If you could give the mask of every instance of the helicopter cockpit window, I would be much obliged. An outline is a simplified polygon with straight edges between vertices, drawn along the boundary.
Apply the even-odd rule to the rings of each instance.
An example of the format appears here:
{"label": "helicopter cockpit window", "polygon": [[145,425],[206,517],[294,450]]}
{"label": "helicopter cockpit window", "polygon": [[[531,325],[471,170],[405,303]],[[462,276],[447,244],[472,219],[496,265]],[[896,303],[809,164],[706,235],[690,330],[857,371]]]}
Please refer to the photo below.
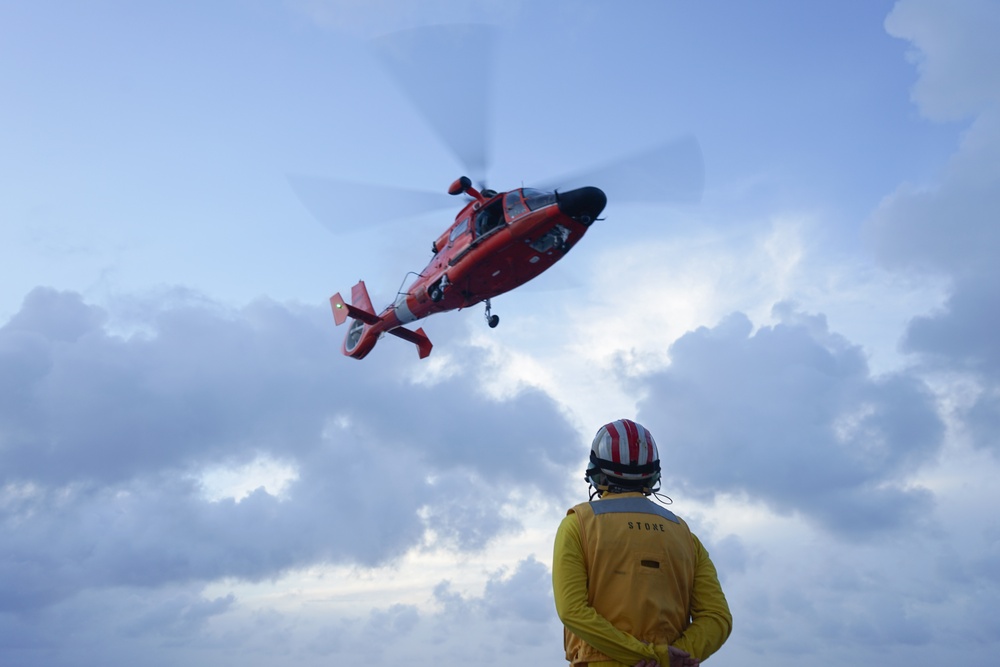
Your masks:
{"label": "helicopter cockpit window", "polygon": [[510,219],[513,219],[522,215],[529,211],[522,200],[520,192],[516,190],[510,192],[506,195],[505,202]]}
{"label": "helicopter cockpit window", "polygon": [[454,242],[456,238],[467,232],[469,228],[469,219],[470,218],[466,217],[457,225],[453,228],[450,234],[449,239],[450,242]]}
{"label": "helicopter cockpit window", "polygon": [[528,208],[533,211],[558,203],[555,193],[542,191],[530,188],[523,188],[525,202]]}
{"label": "helicopter cockpit window", "polygon": [[482,237],[499,228],[504,222],[504,217],[501,202],[498,200],[483,208],[476,216],[476,237]]}

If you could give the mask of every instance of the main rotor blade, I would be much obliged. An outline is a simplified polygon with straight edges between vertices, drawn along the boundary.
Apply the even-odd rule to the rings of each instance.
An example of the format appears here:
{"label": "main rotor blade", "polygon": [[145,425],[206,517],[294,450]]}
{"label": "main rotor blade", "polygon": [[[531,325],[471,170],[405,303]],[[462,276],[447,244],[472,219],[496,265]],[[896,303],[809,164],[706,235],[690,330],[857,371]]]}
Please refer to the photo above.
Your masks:
{"label": "main rotor blade", "polygon": [[455,198],[445,193],[434,192],[351,182],[303,175],[288,175],[288,181],[302,203],[317,220],[336,233],[347,233],[361,230],[368,226],[381,224],[446,208],[458,208]]}
{"label": "main rotor blade", "polygon": [[474,182],[483,182],[489,165],[488,142],[495,59],[496,27],[491,25],[445,25],[425,26],[389,34],[372,41],[373,50],[434,132],[459,160]]}
{"label": "main rotor blade", "polygon": [[692,135],[661,143],[650,148],[550,182],[543,188],[553,190],[556,183],[561,191],[589,185],[598,187],[606,193],[609,202],[648,203],[695,203],[699,201],[704,188],[704,166],[700,145]]}

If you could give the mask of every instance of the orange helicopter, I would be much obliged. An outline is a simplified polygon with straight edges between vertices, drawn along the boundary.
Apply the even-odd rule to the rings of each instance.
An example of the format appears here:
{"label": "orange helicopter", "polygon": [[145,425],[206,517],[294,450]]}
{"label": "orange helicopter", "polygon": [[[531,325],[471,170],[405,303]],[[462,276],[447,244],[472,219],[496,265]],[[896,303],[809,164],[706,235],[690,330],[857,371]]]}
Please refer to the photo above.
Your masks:
{"label": "orange helicopter", "polygon": [[[464,175],[452,183],[447,193],[468,198],[450,226],[432,244],[433,258],[410,285],[399,292],[395,301],[376,314],[363,279],[353,286],[349,303],[338,292],[330,300],[336,325],[350,322],[342,348],[344,355],[362,360],[385,333],[416,344],[420,359],[428,357],[433,346],[422,328],[411,329],[404,326],[435,314],[485,303],[486,322],[496,328],[500,318],[491,311],[491,299],[521,286],[547,270],[577,244],[606,207],[608,190],[616,201],[655,202],[698,201],[702,187],[702,165],[699,144],[691,137],[654,145],[625,158],[561,179],[562,187],[543,185],[500,192],[486,188],[482,181],[488,166],[487,121],[494,104],[488,95],[496,27],[480,25],[438,25],[400,31],[370,42],[376,54],[418,112],[476,181]],[[442,194],[299,176],[289,179],[300,200],[318,220],[340,234],[343,220],[377,224],[399,217],[401,210],[412,214],[439,209],[448,198]],[[464,88],[447,84],[454,79],[484,81],[481,94],[469,96]],[[362,209],[346,210],[352,201],[364,202]],[[599,182],[602,188],[575,185]]]}
{"label": "orange helicopter", "polygon": [[448,188],[451,195],[468,195],[472,199],[457,215],[454,224],[432,244],[433,259],[415,281],[378,315],[374,311],[364,281],[359,281],[352,289],[351,302],[347,303],[338,292],[330,300],[336,325],[353,318],[341,349],[345,355],[361,360],[369,353],[384,332],[416,344],[421,360],[430,354],[432,345],[422,328],[413,331],[402,326],[433,314],[468,307],[485,301],[485,319],[492,329],[499,323],[499,316],[491,313],[491,299],[524,284],[556,263],[578,242],[605,207],[607,198],[599,188],[588,186],[564,192],[551,192],[522,188],[503,193],[476,189],[468,177],[462,176]]}

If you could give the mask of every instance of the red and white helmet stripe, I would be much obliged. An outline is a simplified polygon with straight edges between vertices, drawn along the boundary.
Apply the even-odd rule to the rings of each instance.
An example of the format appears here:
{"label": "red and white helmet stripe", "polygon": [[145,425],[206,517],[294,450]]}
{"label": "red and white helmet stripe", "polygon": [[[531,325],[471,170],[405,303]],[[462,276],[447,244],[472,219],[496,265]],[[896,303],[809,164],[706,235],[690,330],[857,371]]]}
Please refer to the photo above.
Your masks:
{"label": "red and white helmet stripe", "polygon": [[620,419],[602,426],[598,431],[593,441],[591,451],[592,464],[609,476],[630,480],[639,480],[651,478],[658,472],[658,453],[656,445],[649,431],[641,425],[627,419]]}

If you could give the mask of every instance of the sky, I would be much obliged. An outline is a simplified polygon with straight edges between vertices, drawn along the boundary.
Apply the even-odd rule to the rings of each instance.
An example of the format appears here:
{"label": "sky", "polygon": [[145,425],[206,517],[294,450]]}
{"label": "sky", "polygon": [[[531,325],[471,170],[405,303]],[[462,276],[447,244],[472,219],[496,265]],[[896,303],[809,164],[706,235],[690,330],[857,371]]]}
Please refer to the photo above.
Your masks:
{"label": "sky", "polygon": [[[1000,523],[993,509],[1000,500],[1000,263],[1000,8],[996,0],[739,1],[291,0],[12,2],[0,8],[0,665],[94,665],[563,664],[562,633],[550,593],[552,538],[567,508],[588,498],[583,473],[592,435],[606,421],[632,417],[647,426],[660,446],[664,494],[710,550],[734,614],[734,632],[710,665],[800,665],[855,660],[887,665],[993,665],[1000,646]],[[421,322],[435,349],[424,361],[401,339],[383,340],[362,362],[343,357],[327,299],[364,278],[377,308],[388,303],[458,212],[453,201],[434,211],[382,197],[388,187],[443,194],[454,179],[471,170],[440,133],[476,124],[488,148],[479,176],[498,191],[602,172],[610,201],[603,217],[553,270],[492,302],[501,326],[488,329],[479,306]],[[393,76],[380,50],[402,30],[454,24],[477,26],[465,58],[425,43],[411,60],[437,63],[427,87],[450,119],[428,118]],[[622,160],[655,146],[695,141],[701,158],[677,162],[678,176],[704,183],[696,198],[658,200],[655,178],[644,201],[615,196]],[[323,211],[301,191],[304,181],[326,198]],[[393,221],[370,219],[388,201]]]}

